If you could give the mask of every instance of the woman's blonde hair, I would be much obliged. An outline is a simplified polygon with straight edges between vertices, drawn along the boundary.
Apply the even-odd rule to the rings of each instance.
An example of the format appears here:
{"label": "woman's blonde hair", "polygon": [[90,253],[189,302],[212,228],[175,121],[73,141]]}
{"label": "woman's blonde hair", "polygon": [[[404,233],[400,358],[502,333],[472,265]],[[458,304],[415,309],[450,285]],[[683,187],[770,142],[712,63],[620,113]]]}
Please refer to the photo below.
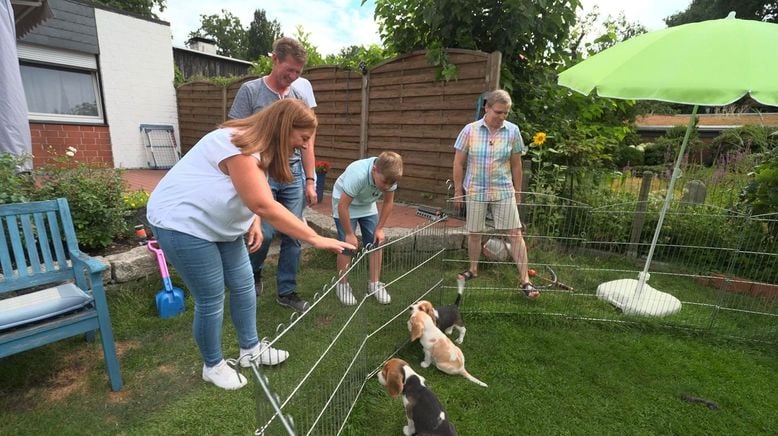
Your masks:
{"label": "woman's blonde hair", "polygon": [[289,156],[293,151],[293,146],[290,142],[293,129],[317,129],[317,119],[313,111],[307,107],[305,103],[296,99],[283,99],[246,118],[229,120],[218,127],[236,129],[231,138],[232,143],[241,150],[244,155],[248,155],[259,152],[261,157],[261,165],[271,177],[281,182],[287,183],[293,180],[289,164]]}

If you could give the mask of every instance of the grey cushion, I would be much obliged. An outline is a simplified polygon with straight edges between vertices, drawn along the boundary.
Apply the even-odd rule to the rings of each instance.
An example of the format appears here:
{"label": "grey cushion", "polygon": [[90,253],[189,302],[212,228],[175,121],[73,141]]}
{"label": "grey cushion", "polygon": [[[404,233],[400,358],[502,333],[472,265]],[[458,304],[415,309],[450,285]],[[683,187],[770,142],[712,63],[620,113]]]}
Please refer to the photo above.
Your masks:
{"label": "grey cushion", "polygon": [[84,307],[94,299],[72,283],[66,283],[57,286],[15,297],[0,300],[0,330],[6,329],[32,322],[41,320]]}

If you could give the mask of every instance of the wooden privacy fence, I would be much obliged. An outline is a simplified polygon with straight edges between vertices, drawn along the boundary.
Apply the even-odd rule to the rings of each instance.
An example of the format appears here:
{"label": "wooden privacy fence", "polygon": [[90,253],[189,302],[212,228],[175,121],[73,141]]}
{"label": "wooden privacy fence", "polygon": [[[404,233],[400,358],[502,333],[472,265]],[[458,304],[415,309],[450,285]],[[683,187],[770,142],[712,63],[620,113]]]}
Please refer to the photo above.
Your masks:
{"label": "wooden privacy fence", "polygon": [[[328,189],[349,163],[364,157],[376,156],[383,151],[395,151],[402,155],[405,164],[404,175],[397,193],[398,202],[444,205],[446,196],[445,180],[451,178],[454,151],[453,144],[461,128],[475,118],[477,98],[484,92],[498,88],[501,54],[458,49],[447,49],[449,58],[458,68],[458,78],[447,82],[436,80],[436,67],[427,63],[427,51],[420,51],[400,56],[369,69],[366,74],[331,66],[312,67],[303,74],[312,84],[317,102],[316,112],[319,120],[316,142],[316,159],[331,162],[331,170],[327,177]],[[182,153],[186,153],[201,137],[226,119],[233,100],[241,84],[256,77],[243,77],[225,86],[202,82],[193,82],[177,87],[179,122]]]}

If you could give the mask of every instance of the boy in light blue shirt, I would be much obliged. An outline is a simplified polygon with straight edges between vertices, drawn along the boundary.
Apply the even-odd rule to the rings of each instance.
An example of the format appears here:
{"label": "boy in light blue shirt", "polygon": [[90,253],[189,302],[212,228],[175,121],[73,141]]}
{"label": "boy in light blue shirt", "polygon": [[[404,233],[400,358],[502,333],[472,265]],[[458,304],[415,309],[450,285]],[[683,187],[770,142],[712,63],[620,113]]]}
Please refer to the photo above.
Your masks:
{"label": "boy in light blue shirt", "polygon": [[[403,167],[401,155],[393,152],[383,152],[378,156],[352,162],[335,182],[332,194],[332,209],[339,240],[349,242],[356,246],[358,241],[354,231],[359,224],[364,245],[380,246],[385,240],[383,228],[392,210],[394,202],[394,193],[397,188],[397,182],[402,176]],[[375,296],[379,303],[388,305],[391,301],[391,297],[385,289],[385,284],[379,281],[382,259],[382,250],[378,250],[370,254],[369,263],[369,293]],[[353,294],[345,272],[348,266],[350,252],[337,255],[337,267],[339,274],[344,274],[336,287],[336,295],[344,305],[354,305],[357,301]],[[376,203],[383,195],[383,203],[379,214]]]}

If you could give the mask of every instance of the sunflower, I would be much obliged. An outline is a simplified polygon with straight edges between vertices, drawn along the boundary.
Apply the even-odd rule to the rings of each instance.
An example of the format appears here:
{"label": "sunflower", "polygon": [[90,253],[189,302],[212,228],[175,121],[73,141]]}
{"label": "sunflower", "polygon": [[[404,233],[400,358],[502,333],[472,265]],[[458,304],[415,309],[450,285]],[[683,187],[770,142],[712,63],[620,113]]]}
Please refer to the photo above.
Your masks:
{"label": "sunflower", "polygon": [[547,136],[545,132],[537,132],[533,137],[533,144],[538,145],[543,145],[546,140]]}

